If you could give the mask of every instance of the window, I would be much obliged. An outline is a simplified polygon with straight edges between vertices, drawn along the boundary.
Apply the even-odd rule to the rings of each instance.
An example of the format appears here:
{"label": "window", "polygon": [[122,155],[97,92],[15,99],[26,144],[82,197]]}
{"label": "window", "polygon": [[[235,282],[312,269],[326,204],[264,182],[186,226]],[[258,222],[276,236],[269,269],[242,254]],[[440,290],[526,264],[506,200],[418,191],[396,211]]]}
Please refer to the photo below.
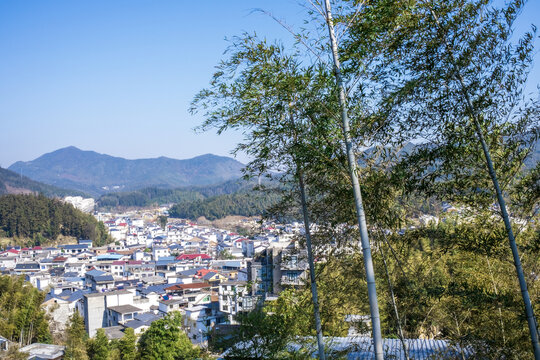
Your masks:
{"label": "window", "polygon": [[287,271],[285,275],[287,280],[293,282],[297,280],[299,276],[299,273],[297,272],[291,271]]}
{"label": "window", "polygon": [[294,267],[296,267],[298,263],[298,257],[296,255],[292,255],[290,258],[290,265]]}

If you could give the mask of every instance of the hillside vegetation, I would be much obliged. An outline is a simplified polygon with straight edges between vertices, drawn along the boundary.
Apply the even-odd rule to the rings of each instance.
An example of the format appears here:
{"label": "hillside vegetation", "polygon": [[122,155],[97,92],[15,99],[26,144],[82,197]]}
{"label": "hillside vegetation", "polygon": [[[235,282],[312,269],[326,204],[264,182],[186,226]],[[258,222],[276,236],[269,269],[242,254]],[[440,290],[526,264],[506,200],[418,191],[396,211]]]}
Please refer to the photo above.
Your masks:
{"label": "hillside vegetation", "polygon": [[233,193],[250,189],[255,185],[255,183],[241,180],[230,180],[217,185],[193,186],[173,189],[169,189],[154,187],[149,187],[134,191],[128,192],[120,192],[110,193],[103,195],[98,199],[97,203],[100,208],[127,207],[144,207],[154,205],[177,203],[188,201],[202,200],[209,197],[214,196]]}
{"label": "hillside vegetation", "polygon": [[0,236],[26,238],[32,240],[30,245],[43,245],[55,240],[61,235],[81,238],[92,239],[95,246],[99,246],[110,242],[110,238],[104,224],[96,220],[92,215],[84,213],[76,209],[72,205],[64,203],[56,199],[50,199],[42,195],[21,195],[8,195],[0,196]]}
{"label": "hillside vegetation", "polygon": [[202,216],[209,220],[214,220],[226,217],[231,215],[252,216],[264,215],[268,209],[278,203],[280,199],[278,195],[272,194],[264,194],[254,191],[247,191],[237,193],[214,196],[206,199],[182,202],[175,205],[169,210],[169,216],[176,218],[184,218],[194,220]]}
{"label": "hillside vegetation", "polygon": [[0,335],[14,342],[20,342],[23,346],[35,342],[50,343],[52,340],[46,315],[41,305],[45,297],[44,293],[35,288],[29,283],[24,281],[24,277],[0,276]]}

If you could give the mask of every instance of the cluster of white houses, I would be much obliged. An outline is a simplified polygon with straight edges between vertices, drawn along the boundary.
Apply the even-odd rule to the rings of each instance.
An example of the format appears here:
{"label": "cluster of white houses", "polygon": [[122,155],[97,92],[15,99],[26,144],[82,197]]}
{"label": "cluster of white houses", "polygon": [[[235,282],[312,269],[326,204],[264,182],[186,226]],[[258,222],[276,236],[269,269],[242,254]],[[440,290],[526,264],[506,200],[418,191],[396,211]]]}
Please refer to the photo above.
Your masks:
{"label": "cluster of white houses", "polygon": [[43,305],[50,313],[53,329],[60,332],[64,330],[70,316],[76,311],[83,315],[88,336],[94,336],[98,328],[103,328],[110,339],[122,337],[125,328],[133,328],[136,334],[143,332],[155,320],[172,311],[180,311],[183,315],[185,330],[194,344],[205,343],[210,332],[219,324],[233,324],[238,313],[252,310],[257,303],[277,294],[285,287],[302,285],[306,271],[305,253],[296,248],[293,234],[303,231],[298,224],[282,226],[267,225],[259,236],[249,239],[225,230],[209,228],[186,222],[170,224],[163,229],[155,224],[125,217],[117,217],[104,220],[116,242],[103,247],[92,247],[92,240],[81,240],[77,243],[55,247],[9,248],[0,252],[0,270],[5,274],[24,275],[35,287],[48,292]]}

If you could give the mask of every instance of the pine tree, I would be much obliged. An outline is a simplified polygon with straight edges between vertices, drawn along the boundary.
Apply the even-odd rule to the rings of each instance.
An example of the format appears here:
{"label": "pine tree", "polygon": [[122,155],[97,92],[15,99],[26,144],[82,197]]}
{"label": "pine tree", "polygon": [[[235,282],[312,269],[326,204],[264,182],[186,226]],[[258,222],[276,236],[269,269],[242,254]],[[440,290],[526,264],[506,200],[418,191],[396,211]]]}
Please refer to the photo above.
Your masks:
{"label": "pine tree", "polygon": [[87,353],[90,360],[108,360],[110,351],[109,341],[103,329],[98,329],[95,338],[87,340]]}
{"label": "pine tree", "polygon": [[139,354],[141,359],[146,360],[190,360],[195,358],[199,355],[199,350],[193,346],[190,340],[181,328],[182,322],[180,313],[175,312],[153,322],[149,328],[142,335],[139,342]]}
{"label": "pine tree", "polygon": [[79,314],[78,312],[75,312],[70,318],[68,327],[66,331],[67,338],[66,341],[66,347],[64,359],[68,360],[88,360],[86,345],[87,337],[83,318]]}
{"label": "pine tree", "polygon": [[121,360],[136,360],[138,357],[136,343],[137,338],[132,328],[127,328],[124,332],[124,337],[119,340],[117,347],[119,351]]}

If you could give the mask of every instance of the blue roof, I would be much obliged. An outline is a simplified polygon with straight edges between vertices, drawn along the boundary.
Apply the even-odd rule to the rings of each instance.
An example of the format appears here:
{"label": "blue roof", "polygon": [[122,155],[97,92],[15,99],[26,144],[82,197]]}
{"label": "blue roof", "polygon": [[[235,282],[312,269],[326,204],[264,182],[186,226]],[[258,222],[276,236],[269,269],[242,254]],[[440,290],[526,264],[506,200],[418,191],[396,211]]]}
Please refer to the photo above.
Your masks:
{"label": "blue roof", "polygon": [[[461,349],[452,345],[449,341],[445,340],[419,339],[404,339],[408,349],[410,359],[455,359],[459,354]],[[348,360],[370,360],[374,358],[373,342],[370,337],[325,337],[325,342],[328,344],[330,351],[346,351]],[[399,339],[383,339],[383,350],[386,357],[394,359],[405,359],[402,343]],[[471,355],[469,350],[463,349],[466,358]],[[296,348],[301,344],[290,344],[289,347]],[[314,352],[317,350],[313,348]]]}
{"label": "blue roof", "polygon": [[45,296],[44,302],[49,300],[52,299],[57,299],[69,302],[73,302],[78,300],[82,298],[85,293],[89,293],[91,291],[89,290],[79,290],[73,291],[66,289],[64,289],[61,293],[56,295],[52,295],[49,293]]}
{"label": "blue roof", "polygon": [[107,273],[102,271],[95,269],[89,271],[88,272],[87,270],[86,275],[92,276],[90,277],[100,276],[104,274],[106,274]]}
{"label": "blue roof", "polygon": [[[470,349],[465,349],[452,345],[448,340],[410,339],[405,339],[410,359],[453,359],[458,358],[462,350],[465,358],[469,358],[473,355]],[[345,354],[345,358],[349,360],[370,360],[374,359],[373,342],[371,338],[365,337],[325,337],[324,341],[330,355]],[[383,339],[383,350],[385,358],[398,359],[405,359],[401,341],[398,339]],[[313,353],[314,357],[317,352],[316,345],[308,338],[308,343],[289,343],[287,347],[291,350],[307,349]],[[251,347],[250,341],[233,344],[233,347],[240,349],[246,349]],[[228,349],[217,360],[223,359],[232,350]],[[253,353],[254,357],[258,355],[254,348]]]}
{"label": "blue roof", "polygon": [[112,275],[105,275],[101,276],[96,276],[94,277],[94,281],[99,282],[112,282],[114,281],[114,277],[113,279]]}
{"label": "blue roof", "polygon": [[127,322],[124,325],[124,326],[136,329],[142,326],[150,326],[152,322],[157,320],[161,318],[163,316],[159,315],[156,315],[152,313],[140,313],[136,315],[135,314],[135,319]]}
{"label": "blue roof", "polygon": [[118,260],[122,258],[123,256],[123,255],[111,253],[109,254],[98,255],[97,258],[98,261],[103,260]]}
{"label": "blue roof", "polygon": [[15,270],[24,269],[30,270],[31,269],[39,270],[40,268],[39,264],[37,263],[19,263],[15,265]]}
{"label": "blue roof", "polygon": [[84,244],[69,244],[67,245],[62,245],[59,247],[66,249],[88,249],[88,245]]}
{"label": "blue roof", "polygon": [[152,313],[146,312],[148,313],[141,313],[135,316],[135,320],[136,319],[143,322],[151,322],[156,320],[160,318],[161,317],[157,315]]}
{"label": "blue roof", "polygon": [[204,280],[209,280],[213,277],[219,273],[217,272],[211,272],[213,271],[209,272],[205,275],[203,277]]}
{"label": "blue roof", "polygon": [[136,319],[134,320],[129,321],[125,323],[124,322],[124,326],[129,328],[136,329],[143,326],[148,326],[150,325],[145,322]]}
{"label": "blue roof", "polygon": [[166,284],[152,285],[145,288],[139,291],[143,294],[148,294],[152,292],[154,292],[158,294],[164,294],[165,292],[165,288],[166,288],[182,283],[173,283],[169,284]]}
{"label": "blue roof", "polygon": [[195,275],[198,271],[202,269],[207,269],[204,267],[199,267],[191,269],[182,271],[178,273],[178,275],[191,276]]}
{"label": "blue roof", "polygon": [[76,301],[82,298],[84,294],[88,293],[92,290],[88,289],[86,290],[78,290],[72,293],[70,297],[67,300],[70,302]]}
{"label": "blue roof", "polygon": [[145,288],[139,291],[143,294],[149,294],[153,292],[158,293],[156,294],[161,294],[165,293],[165,290],[164,289],[172,285],[168,284],[161,284],[159,285],[152,285]]}
{"label": "blue roof", "polygon": [[175,261],[174,257],[172,260],[163,258],[161,258],[154,264],[157,266],[162,266],[171,264],[175,262]]}

